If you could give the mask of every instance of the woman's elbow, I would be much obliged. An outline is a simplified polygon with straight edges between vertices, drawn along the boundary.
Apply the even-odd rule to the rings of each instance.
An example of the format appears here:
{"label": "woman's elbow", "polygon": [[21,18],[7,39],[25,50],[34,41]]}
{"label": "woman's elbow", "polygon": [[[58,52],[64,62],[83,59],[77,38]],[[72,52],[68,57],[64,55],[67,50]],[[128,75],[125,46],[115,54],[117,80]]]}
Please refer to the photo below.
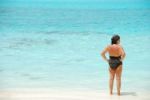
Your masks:
{"label": "woman's elbow", "polygon": [[104,53],[102,52],[99,54],[102,56],[104,56]]}
{"label": "woman's elbow", "polygon": [[126,53],[124,53],[124,57],[126,57]]}
{"label": "woman's elbow", "polygon": [[122,57],[125,58],[126,54],[124,53],[123,52]]}

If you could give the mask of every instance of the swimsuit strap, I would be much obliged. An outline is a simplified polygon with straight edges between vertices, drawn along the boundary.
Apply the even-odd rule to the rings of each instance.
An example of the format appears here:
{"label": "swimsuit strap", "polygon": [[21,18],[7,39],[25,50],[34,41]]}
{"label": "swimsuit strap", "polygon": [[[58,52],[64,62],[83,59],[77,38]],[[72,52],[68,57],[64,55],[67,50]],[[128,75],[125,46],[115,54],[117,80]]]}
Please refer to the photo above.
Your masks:
{"label": "swimsuit strap", "polygon": [[122,57],[120,56],[108,56],[112,59],[120,59]]}

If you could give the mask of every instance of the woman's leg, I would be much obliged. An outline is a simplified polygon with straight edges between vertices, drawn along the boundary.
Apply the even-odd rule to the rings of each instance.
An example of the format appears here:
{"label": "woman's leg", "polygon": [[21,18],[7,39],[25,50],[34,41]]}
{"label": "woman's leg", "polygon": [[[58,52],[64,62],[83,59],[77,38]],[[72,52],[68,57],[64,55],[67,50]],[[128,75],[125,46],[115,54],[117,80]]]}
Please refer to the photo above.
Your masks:
{"label": "woman's leg", "polygon": [[121,83],[121,79],[122,69],[122,65],[120,65],[116,70],[116,75],[117,87],[117,91],[118,95],[120,95]]}
{"label": "woman's leg", "polygon": [[113,92],[113,86],[115,74],[115,70],[114,70],[110,68],[109,69],[110,76],[109,83],[110,92],[111,96]]}

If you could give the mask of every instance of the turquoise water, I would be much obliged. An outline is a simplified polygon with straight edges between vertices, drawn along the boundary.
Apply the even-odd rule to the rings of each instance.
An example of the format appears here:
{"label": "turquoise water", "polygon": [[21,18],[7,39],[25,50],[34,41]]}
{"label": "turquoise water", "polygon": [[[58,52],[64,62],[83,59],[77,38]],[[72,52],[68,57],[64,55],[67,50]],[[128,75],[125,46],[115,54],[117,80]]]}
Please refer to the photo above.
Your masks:
{"label": "turquoise water", "polygon": [[148,9],[146,8],[150,9],[150,1],[148,0],[1,0],[0,2],[0,6],[5,7],[29,7],[29,8],[33,7],[38,8],[36,7],[45,8],[54,8],[58,9],[59,7],[59,9],[64,8],[81,9],[90,9],[88,8],[93,9]]}
{"label": "turquoise water", "polygon": [[129,9],[104,10],[100,9],[95,10],[85,9],[81,10],[77,9],[71,9],[33,8],[14,8],[1,7],[0,10],[0,89],[13,88],[60,88],[100,90],[108,90],[108,81],[109,77],[108,72],[108,64],[101,59],[100,53],[106,45],[110,44],[110,39],[113,34],[118,33],[121,37],[121,42],[126,52],[126,58],[123,64],[122,90],[127,90],[134,91],[138,89],[140,91],[150,91],[149,83],[150,85],[150,52],[149,54],[150,47],[149,42],[150,44],[150,9],[137,10]]}

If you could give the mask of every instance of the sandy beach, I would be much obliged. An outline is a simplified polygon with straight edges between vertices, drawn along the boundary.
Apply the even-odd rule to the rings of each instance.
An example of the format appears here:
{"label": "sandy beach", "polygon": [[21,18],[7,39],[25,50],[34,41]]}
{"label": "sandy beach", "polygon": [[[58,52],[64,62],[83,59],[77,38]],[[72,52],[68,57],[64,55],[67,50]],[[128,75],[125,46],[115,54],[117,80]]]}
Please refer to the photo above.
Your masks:
{"label": "sandy beach", "polygon": [[13,89],[11,90],[6,90],[0,91],[0,100],[149,100],[150,98],[149,93],[144,93],[128,92],[122,92],[121,96],[117,96],[117,95],[115,92],[112,96],[108,94],[108,91],[81,91],[75,90],[77,91],[65,90],[59,90],[53,89],[55,90],[49,89]]}

